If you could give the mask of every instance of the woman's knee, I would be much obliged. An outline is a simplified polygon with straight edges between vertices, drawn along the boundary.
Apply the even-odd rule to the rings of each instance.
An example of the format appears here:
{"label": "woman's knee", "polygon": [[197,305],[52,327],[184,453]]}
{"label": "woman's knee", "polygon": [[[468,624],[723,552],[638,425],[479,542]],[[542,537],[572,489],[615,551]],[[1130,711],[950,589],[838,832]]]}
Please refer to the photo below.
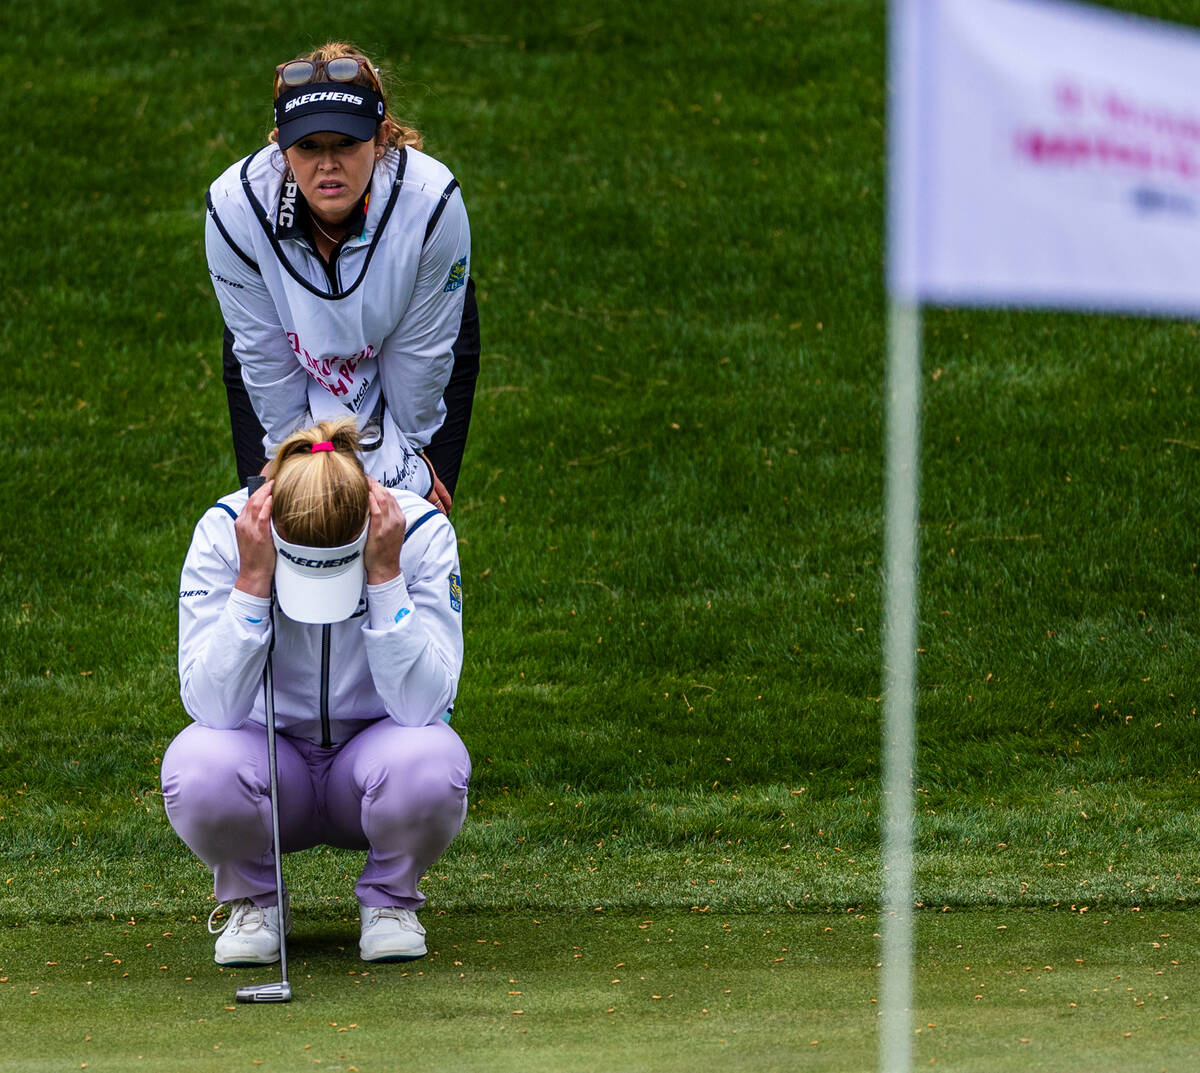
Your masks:
{"label": "woman's knee", "polygon": [[355,766],[355,775],[366,799],[393,801],[409,815],[458,811],[466,799],[471,769],[469,757],[461,739],[445,724],[414,728],[391,725],[376,732],[370,750],[363,750]]}
{"label": "woman's knee", "polygon": [[169,812],[184,809],[195,818],[209,824],[219,824],[245,811],[251,804],[259,779],[254,736],[228,730],[217,730],[192,723],[174,739],[164,754],[162,765],[162,782],[164,801]]}

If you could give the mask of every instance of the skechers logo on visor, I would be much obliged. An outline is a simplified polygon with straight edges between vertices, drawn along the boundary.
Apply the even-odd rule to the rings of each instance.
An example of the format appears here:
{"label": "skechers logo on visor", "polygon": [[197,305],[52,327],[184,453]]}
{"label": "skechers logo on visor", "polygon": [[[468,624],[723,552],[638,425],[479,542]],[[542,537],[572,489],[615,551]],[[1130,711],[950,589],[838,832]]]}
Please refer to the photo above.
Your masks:
{"label": "skechers logo on visor", "polygon": [[284,107],[285,114],[296,108],[312,103],[325,102],[345,102],[356,106],[364,103],[364,97],[353,93],[334,91],[320,91],[302,95],[287,102]]}
{"label": "skechers logo on visor", "polygon": [[296,556],[281,548],[277,548],[278,553],[291,562],[299,566],[313,568],[332,568],[344,566],[356,560],[361,554],[359,550],[340,558],[328,560],[314,560]]}

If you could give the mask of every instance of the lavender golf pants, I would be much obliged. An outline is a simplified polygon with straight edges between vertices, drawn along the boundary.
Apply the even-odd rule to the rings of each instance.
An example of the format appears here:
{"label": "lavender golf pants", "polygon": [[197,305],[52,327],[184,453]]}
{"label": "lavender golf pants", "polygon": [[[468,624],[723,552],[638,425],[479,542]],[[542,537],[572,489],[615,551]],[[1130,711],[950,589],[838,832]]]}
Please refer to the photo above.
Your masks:
{"label": "lavender golf pants", "polygon": [[[355,891],[364,905],[418,909],[426,901],[417,883],[457,835],[465,818],[471,765],[465,746],[448,724],[441,722],[421,727],[403,727],[386,718],[373,723],[345,744],[331,749],[277,733],[280,839],[285,853],[321,844],[369,851]],[[214,873],[214,892],[221,903],[245,897],[264,907],[276,902],[266,727],[251,723],[235,730],[217,730],[192,723],[175,738],[163,756],[162,779],[166,812],[177,834]]]}

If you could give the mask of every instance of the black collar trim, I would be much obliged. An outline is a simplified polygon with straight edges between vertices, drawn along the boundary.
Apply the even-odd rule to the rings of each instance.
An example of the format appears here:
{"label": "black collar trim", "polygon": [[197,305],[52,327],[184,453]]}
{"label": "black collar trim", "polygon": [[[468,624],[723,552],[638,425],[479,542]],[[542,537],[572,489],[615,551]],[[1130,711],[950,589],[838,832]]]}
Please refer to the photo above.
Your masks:
{"label": "black collar trim", "polygon": [[[400,147],[396,174],[391,191],[370,244],[359,275],[347,289],[333,293],[318,288],[298,273],[283,251],[269,215],[254,193],[249,177],[249,168],[259,154],[255,153],[248,157],[242,167],[240,177],[247,200],[263,231],[277,259],[287,273],[301,286],[310,293],[319,298],[335,301],[346,297],[354,292],[364,280],[372,259],[385,230],[400,193],[407,161],[407,153],[405,147]],[[275,146],[268,146],[258,152],[270,152]]]}
{"label": "black collar trim", "polygon": [[[312,222],[312,213],[303,194],[289,174],[285,176],[276,213],[275,236],[281,240],[309,238],[315,243],[315,234]],[[367,211],[371,190],[370,185],[353,211],[347,223],[347,236],[362,237],[367,221]]]}

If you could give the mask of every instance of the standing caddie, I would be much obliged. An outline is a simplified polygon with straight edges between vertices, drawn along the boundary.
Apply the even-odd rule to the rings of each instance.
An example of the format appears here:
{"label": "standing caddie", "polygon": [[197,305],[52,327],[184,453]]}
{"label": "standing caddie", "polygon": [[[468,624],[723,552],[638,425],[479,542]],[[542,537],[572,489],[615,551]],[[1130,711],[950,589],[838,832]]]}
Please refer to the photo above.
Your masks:
{"label": "standing caddie", "polygon": [[263,683],[266,660],[271,660],[278,766],[278,818],[284,852],[324,845],[367,851],[356,888],[361,920],[360,954],[367,961],[406,960],[426,954],[425,933],[415,914],[425,901],[417,883],[457,834],[466,815],[470,760],[450,722],[462,661],[461,590],[455,533],[447,517],[414,492],[386,488],[364,472],[356,423],[346,418],[295,433],[282,444],[267,469],[268,481],[251,496],[244,489],[223,498],[200,518],[183,568],[179,607],[179,668],[183,706],[194,721],[180,732],[164,754],[162,773],[165,810],[178,835],[213,872],[216,899],[230,907],[216,939],[215,960],[221,965],[264,964],[279,959],[280,928],[290,928],[289,898],[277,905]]}
{"label": "standing caddie", "polygon": [[362,455],[367,473],[388,487],[407,488],[448,511],[463,455],[479,366],[478,314],[471,277],[471,234],[459,183],[444,164],[421,151],[421,135],[390,115],[380,70],[353,46],[332,42],[275,69],[274,125],[269,144],[229,167],[210,187],[205,238],[209,271],[226,325],[223,364],[239,478],[244,483],[292,432],[323,420],[354,416],[362,432]]}

